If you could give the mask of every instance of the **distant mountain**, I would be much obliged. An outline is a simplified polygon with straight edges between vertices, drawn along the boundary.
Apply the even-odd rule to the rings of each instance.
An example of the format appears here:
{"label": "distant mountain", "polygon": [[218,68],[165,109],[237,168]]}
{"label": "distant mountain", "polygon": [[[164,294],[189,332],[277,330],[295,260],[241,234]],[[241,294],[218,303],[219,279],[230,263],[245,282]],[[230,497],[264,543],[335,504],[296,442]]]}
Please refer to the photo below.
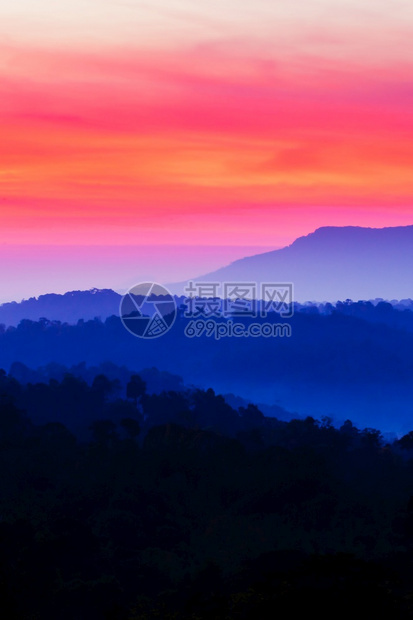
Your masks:
{"label": "distant mountain", "polygon": [[[194,282],[292,282],[294,286],[294,299],[299,302],[310,301],[333,301],[349,299],[358,300],[381,298],[390,300],[413,297],[413,226],[378,228],[349,227],[323,227],[308,235],[299,238],[287,247],[238,260],[225,267],[203,276],[194,278]],[[185,286],[181,283],[170,286],[173,293],[180,294]]]}
{"label": "distant mountain", "polygon": [[121,295],[109,289],[93,289],[86,291],[72,291],[63,295],[57,294],[48,294],[18,302],[11,302],[0,305],[0,323],[9,326],[16,326],[21,320],[26,319],[37,321],[41,318],[45,318],[51,321],[58,321],[74,324],[80,319],[89,320],[97,317],[103,320],[112,315],[118,314]]}
{"label": "distant mountain", "polygon": [[[194,278],[194,282],[221,282],[293,283],[294,291],[293,300],[300,302],[314,301],[319,302],[351,299],[356,300],[390,300],[395,306],[396,300],[405,300],[400,306],[411,308],[413,295],[413,226],[376,229],[357,227],[323,227],[308,235],[299,238],[288,247],[240,259],[216,271]],[[51,321],[55,320],[72,324],[80,319],[89,320],[98,317],[104,320],[111,315],[118,315],[121,295],[110,289],[95,289],[83,291],[73,291],[63,294],[48,294],[18,302],[11,302],[0,305],[0,324],[15,326],[23,319],[36,321],[43,317]],[[185,282],[167,286],[175,295],[183,295]]]}

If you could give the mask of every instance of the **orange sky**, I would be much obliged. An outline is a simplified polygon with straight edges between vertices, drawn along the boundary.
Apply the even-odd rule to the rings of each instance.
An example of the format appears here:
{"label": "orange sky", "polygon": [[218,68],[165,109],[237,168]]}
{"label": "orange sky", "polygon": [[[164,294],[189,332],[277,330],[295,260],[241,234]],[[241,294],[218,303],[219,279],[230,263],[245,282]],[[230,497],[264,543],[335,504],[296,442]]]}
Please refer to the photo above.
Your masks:
{"label": "orange sky", "polygon": [[[323,6],[332,9],[333,1],[298,3],[303,11],[278,13],[271,29],[265,20],[271,4],[260,0],[249,24],[247,11],[233,20],[213,2],[209,13],[192,14],[186,2],[165,1],[155,16],[144,3],[137,3],[148,20],[140,38],[137,20],[134,37],[120,5],[103,0],[101,22],[92,22],[94,0],[88,0],[86,17],[90,14],[90,30],[76,32],[76,24],[83,24],[81,4],[75,3],[65,26],[46,0],[39,2],[39,13],[31,14],[26,0],[19,0],[20,13],[9,10],[0,27],[7,33],[0,48],[0,243],[248,245],[278,247],[322,225],[353,224],[375,226],[413,224],[413,62],[408,32],[412,22],[408,3],[395,2],[392,10],[380,2],[355,4],[338,2],[338,16],[319,12]],[[241,9],[254,8],[252,4],[242,0]],[[59,41],[56,32],[68,34]]]}

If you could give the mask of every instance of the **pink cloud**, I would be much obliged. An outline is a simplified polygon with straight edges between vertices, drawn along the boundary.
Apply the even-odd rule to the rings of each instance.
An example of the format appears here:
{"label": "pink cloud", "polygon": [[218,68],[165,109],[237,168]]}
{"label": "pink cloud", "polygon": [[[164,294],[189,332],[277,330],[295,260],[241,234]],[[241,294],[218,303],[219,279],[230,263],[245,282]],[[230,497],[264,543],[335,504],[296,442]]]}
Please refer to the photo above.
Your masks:
{"label": "pink cloud", "polygon": [[255,219],[290,230],[292,225],[284,207],[310,209],[302,219],[311,230],[315,206],[324,207],[324,220],[338,221],[338,208],[348,207],[348,220],[357,218],[358,207],[385,206],[388,219],[402,217],[394,208],[409,209],[413,196],[411,173],[413,154],[412,72],[409,64],[358,63],[353,59],[342,61],[300,55],[285,57],[279,63],[256,52],[254,57],[239,44],[233,47],[208,46],[150,54],[135,48],[121,54],[27,50],[7,51],[1,72],[1,98],[0,189],[4,207],[0,219],[4,230],[18,230],[22,216],[31,231],[47,224],[55,236],[74,242],[89,228],[103,230],[109,239],[115,230],[138,232],[152,230],[161,242],[174,230],[181,243],[199,227],[211,242],[221,225],[230,244],[241,231],[237,212],[247,213],[245,229],[254,230],[254,240],[267,243],[267,232],[254,229]]}

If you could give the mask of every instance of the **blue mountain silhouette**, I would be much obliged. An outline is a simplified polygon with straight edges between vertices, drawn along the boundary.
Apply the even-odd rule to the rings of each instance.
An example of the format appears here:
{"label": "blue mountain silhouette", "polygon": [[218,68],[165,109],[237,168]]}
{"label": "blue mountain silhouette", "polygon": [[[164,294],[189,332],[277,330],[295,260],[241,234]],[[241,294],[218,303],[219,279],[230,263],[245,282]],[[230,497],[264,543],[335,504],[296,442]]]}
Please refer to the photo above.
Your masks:
{"label": "blue mountain silhouette", "polygon": [[[299,238],[287,247],[238,260],[223,268],[194,279],[195,282],[292,282],[294,286],[294,299],[299,302],[312,301],[333,301],[349,299],[353,300],[382,298],[390,300],[413,297],[413,226],[378,228],[349,227],[321,227],[310,234]],[[184,283],[171,285],[172,291],[178,294],[182,292]]]}

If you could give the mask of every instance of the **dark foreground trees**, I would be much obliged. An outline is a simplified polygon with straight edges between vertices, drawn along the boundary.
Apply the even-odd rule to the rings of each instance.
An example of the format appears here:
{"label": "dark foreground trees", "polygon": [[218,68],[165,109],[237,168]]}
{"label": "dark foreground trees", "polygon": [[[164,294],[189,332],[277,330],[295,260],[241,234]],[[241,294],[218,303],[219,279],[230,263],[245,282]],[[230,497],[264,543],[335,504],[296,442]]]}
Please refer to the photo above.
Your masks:
{"label": "dark foreground trees", "polygon": [[3,618],[31,620],[166,619],[264,619],[313,612],[328,619],[339,610],[360,618],[383,613],[392,618],[408,618],[413,612],[413,447],[410,435],[389,446],[374,429],[357,430],[349,421],[337,430],[328,418],[320,421],[310,418],[282,422],[264,417],[253,405],[235,410],[211,390],[147,395],[144,385],[135,378],[128,394],[119,394],[117,386],[99,375],[90,385],[72,376],[45,384],[23,386],[3,373],[0,377],[0,606]]}

